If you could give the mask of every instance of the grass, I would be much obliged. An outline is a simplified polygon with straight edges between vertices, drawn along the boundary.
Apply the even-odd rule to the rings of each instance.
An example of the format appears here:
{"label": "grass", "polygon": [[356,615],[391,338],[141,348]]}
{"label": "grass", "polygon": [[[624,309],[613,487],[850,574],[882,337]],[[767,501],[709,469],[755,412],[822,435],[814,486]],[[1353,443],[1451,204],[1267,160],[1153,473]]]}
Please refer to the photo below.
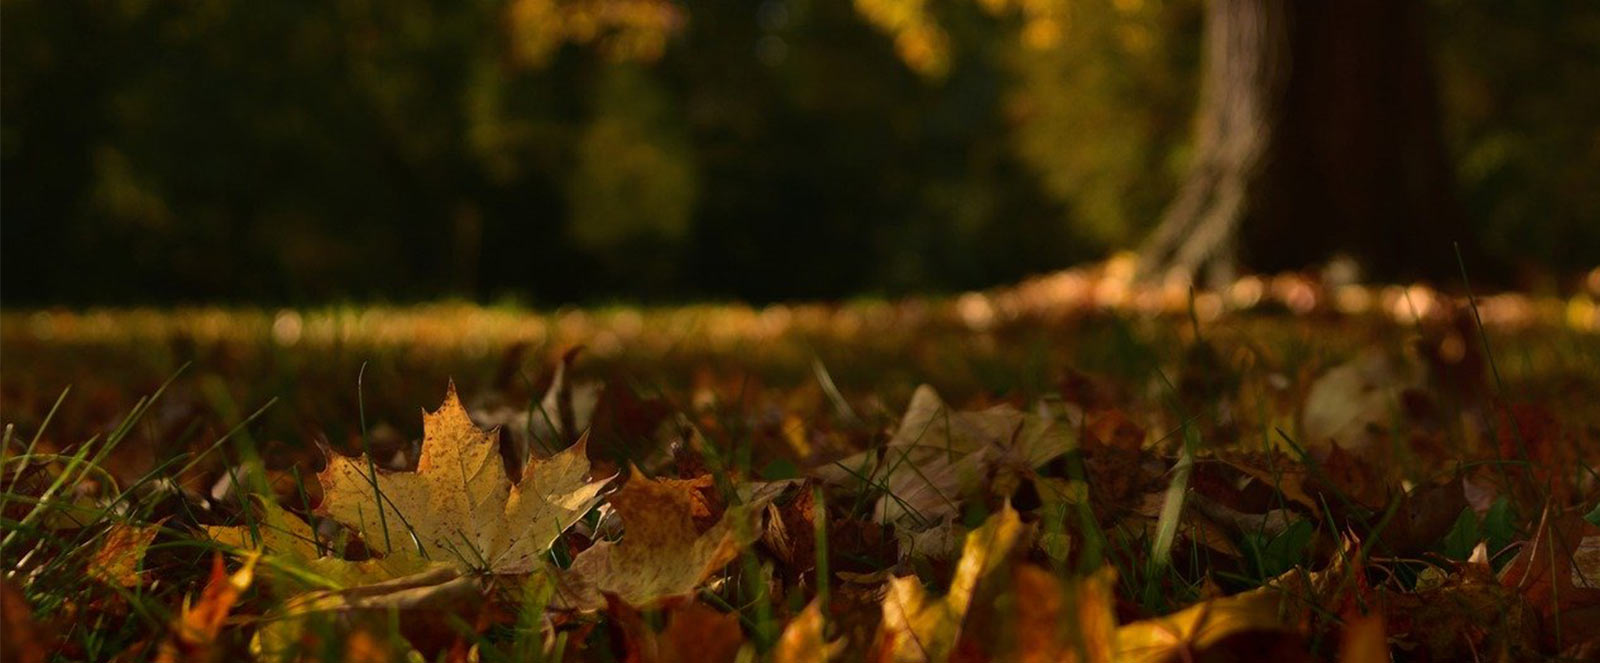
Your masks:
{"label": "grass", "polygon": [[[1204,314],[1202,298],[1147,308],[1032,304],[1019,290],[953,299],[794,307],[570,310],[549,314],[456,305],[403,309],[9,312],[0,318],[7,364],[1,382],[7,423],[0,469],[1,557],[7,590],[21,596],[56,660],[158,660],[187,597],[198,596],[219,546],[201,534],[207,524],[256,524],[248,495],[271,496],[302,513],[319,498],[308,476],[319,463],[317,444],[382,459],[406,451],[418,434],[417,407],[434,404],[452,378],[473,412],[536,411],[546,430],[563,415],[537,407],[558,358],[573,346],[587,347],[572,373],[663,401],[705,435],[698,457],[653,468],[666,474],[702,466],[716,478],[722,504],[732,504],[740,482],[791,478],[882,442],[918,383],[930,383],[961,410],[1008,402],[1031,412],[1041,403],[1063,403],[1081,448],[1029,475],[1085,487],[1081,500],[1031,508],[1027,519],[1065,543],[1060,554],[1027,553],[1076,587],[1105,564],[1118,569],[1117,614],[1126,623],[1260,585],[1295,569],[1326,569],[1352,554],[1336,586],[1412,600],[1423,575],[1457,577],[1460,562],[1485,540],[1493,567],[1502,571],[1537,540],[1540,513],[1596,509],[1597,483],[1584,465],[1600,432],[1600,338],[1571,301],[1523,303],[1526,320],[1470,307],[1451,312],[1450,301],[1412,288],[1396,296],[1431,296],[1416,319],[1396,321],[1378,288],[1366,313],[1271,304]],[[773,508],[785,509],[806,490],[814,503],[808,537],[816,554],[803,568],[787,568],[767,543],[749,546],[699,593],[699,601],[736,616],[751,655],[772,656],[787,624],[810,600],[821,600],[830,633],[847,641],[846,659],[867,653],[857,633],[878,616],[837,573],[916,572],[937,593],[955,560],[899,560],[851,538],[867,530],[881,481],[868,469],[857,495],[813,485],[793,490]],[[1395,451],[1356,466],[1306,439],[1299,415],[1311,384],[1328,370],[1375,347],[1409,356],[1427,370],[1425,417],[1397,410],[1381,436]],[[619,621],[566,616],[546,609],[557,590],[549,577],[538,574],[491,585],[489,603],[508,614],[456,624],[482,660],[621,660],[641,636]],[[117,526],[153,523],[161,527],[143,562],[144,581],[124,588],[85,575],[97,548]],[[1493,483],[1498,491],[1486,512],[1451,507],[1441,529],[1426,510],[1400,498],[1375,504],[1352,475],[1417,498],[1443,478]],[[239,600],[211,649],[218,656],[243,655],[253,630],[287,598],[259,579]],[[1525,641],[1484,626],[1485,640],[1513,657],[1560,655],[1576,634],[1557,609],[1553,632]],[[1302,635],[1318,658],[1332,658],[1351,606],[1318,604]],[[1254,525],[1219,525],[1191,501],[1235,494],[1290,518],[1283,528],[1244,505],[1224,505]],[[963,496],[961,522],[974,527],[1000,504],[1027,501],[1023,492]],[[1141,438],[1122,466],[1099,423],[1122,416]],[[1222,490],[1248,454],[1269,458],[1251,492]],[[1460,653],[1391,622],[1391,634],[1437,655]],[[1503,414],[1512,405],[1529,405],[1555,423],[1527,431],[1531,418]],[[651,633],[679,618],[671,610],[645,612]],[[1117,488],[1152,464],[1161,468],[1146,484]],[[578,541],[553,552],[553,565],[567,565]],[[602,538],[602,520],[591,514],[580,527]],[[1223,534],[1214,542],[1195,529],[1202,520]],[[385,651],[410,645],[390,637],[373,645]],[[1430,527],[1439,531],[1418,542],[1407,537]],[[323,661],[351,655],[333,647]],[[240,490],[217,490],[222,476]],[[1153,513],[1139,502],[1155,494]]]}

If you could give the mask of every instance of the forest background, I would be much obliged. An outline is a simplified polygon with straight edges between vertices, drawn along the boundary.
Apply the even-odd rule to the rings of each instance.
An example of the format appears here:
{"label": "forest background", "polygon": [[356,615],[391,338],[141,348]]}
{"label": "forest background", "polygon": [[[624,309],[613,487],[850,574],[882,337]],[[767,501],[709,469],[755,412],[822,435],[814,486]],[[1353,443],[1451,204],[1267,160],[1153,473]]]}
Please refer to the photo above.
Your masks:
{"label": "forest background", "polygon": [[[472,1],[203,2],[18,0],[6,3],[3,114],[3,295],[8,304],[414,301],[445,297],[531,303],[818,298],[952,291],[994,285],[1132,248],[1159,222],[1191,163],[1206,7],[1198,0],[855,0],[553,2],[549,0]],[[1441,254],[1460,239],[1481,248],[1473,278],[1531,290],[1557,290],[1600,257],[1600,71],[1600,5],[1549,1],[1504,3],[1429,0],[1417,4],[1425,55],[1437,88],[1438,122],[1463,219],[1458,236],[1436,238]],[[1313,227],[1296,230],[1297,241],[1317,242]]]}

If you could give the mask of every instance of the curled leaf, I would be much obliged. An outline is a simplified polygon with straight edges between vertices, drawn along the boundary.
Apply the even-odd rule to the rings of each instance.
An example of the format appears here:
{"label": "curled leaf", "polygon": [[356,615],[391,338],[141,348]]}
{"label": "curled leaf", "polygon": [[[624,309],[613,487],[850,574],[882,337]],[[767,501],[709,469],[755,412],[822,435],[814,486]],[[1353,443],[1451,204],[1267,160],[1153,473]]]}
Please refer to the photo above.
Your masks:
{"label": "curled leaf", "polygon": [[243,592],[253,583],[257,557],[253,555],[246,557],[240,569],[231,574],[227,573],[222,557],[219,553],[214,558],[211,575],[198,601],[192,604],[186,603],[173,624],[171,634],[161,646],[156,659],[159,663],[206,660],[213,658],[215,644],[224,622]]}
{"label": "curled leaf", "polygon": [[979,411],[952,411],[929,385],[917,389],[895,434],[883,449],[847,459],[818,471],[825,481],[848,485],[864,482],[883,487],[885,494],[877,503],[875,519],[921,529],[957,515],[962,497],[973,492],[990,476],[1035,468],[1076,447],[1072,434],[1049,417],[1021,412],[1006,404]]}
{"label": "curled leaf", "polygon": [[1309,608],[1318,599],[1306,595],[1320,581],[1321,575],[1292,570],[1264,586],[1238,594],[1204,601],[1168,615],[1125,624],[1116,630],[1116,660],[1153,663],[1190,658],[1226,641],[1231,643],[1248,636],[1275,638],[1279,634],[1297,635],[1303,631]]}
{"label": "curled leaf", "polygon": [[825,625],[820,600],[813,600],[804,610],[787,624],[776,645],[773,654],[774,663],[820,663],[828,661],[836,656],[843,650],[845,643],[841,641],[827,641],[825,631]]}
{"label": "curled leaf", "polygon": [[1023,530],[1019,515],[1007,505],[1002,511],[991,516],[982,526],[968,534],[962,554],[947,594],[937,599],[928,597],[918,577],[908,576],[890,579],[883,603],[883,617],[877,645],[881,660],[911,663],[935,663],[948,660],[953,652],[979,582],[1001,565],[1011,553]]}

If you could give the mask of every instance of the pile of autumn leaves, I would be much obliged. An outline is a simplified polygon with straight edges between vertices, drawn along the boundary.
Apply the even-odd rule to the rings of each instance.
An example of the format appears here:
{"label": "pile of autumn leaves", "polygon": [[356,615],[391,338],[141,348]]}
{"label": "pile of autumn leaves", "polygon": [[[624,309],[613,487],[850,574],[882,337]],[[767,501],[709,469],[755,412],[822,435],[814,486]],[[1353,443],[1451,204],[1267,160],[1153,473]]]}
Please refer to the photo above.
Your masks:
{"label": "pile of autumn leaves", "polygon": [[[237,526],[206,526],[204,534],[234,558],[226,565],[218,555],[209,583],[183,605],[166,636],[132,656],[167,661],[218,659],[226,629],[245,634],[256,660],[427,660],[826,661],[1134,661],[1259,659],[1436,660],[1466,656],[1524,659],[1600,652],[1600,530],[1571,508],[1578,496],[1542,494],[1541,513],[1520,542],[1491,550],[1479,532],[1501,495],[1531,501],[1536,472],[1514,477],[1466,474],[1396,492],[1362,491],[1382,472],[1335,444],[1296,463],[1283,456],[1176,448],[1160,454],[1139,428],[1113,411],[1092,416],[1052,403],[956,412],[929,387],[919,388],[890,439],[877,449],[805,470],[804,478],[767,482],[742,479],[730,468],[683,461],[654,479],[634,467],[596,473],[585,439],[544,459],[528,456],[516,481],[507,470],[497,432],[477,427],[451,388],[439,410],[424,414],[424,437],[415,471],[386,471],[370,458],[328,453],[316,519],[341,528],[316,527],[268,499],[259,499]],[[136,565],[161,524],[116,527],[89,568],[104,583],[127,586],[148,582]],[[1173,559],[1203,558],[1218,575],[1193,590],[1179,585]],[[665,423],[684,458],[707,452],[704,439],[683,421]],[[1171,597],[1198,591],[1181,609],[1150,609],[1150,590]],[[1464,560],[1437,554],[1439,540],[1466,536]],[[761,606],[729,605],[717,597],[754,595]],[[265,610],[248,606],[249,593],[273,597]],[[1238,577],[1251,572],[1264,581],[1242,590]]]}

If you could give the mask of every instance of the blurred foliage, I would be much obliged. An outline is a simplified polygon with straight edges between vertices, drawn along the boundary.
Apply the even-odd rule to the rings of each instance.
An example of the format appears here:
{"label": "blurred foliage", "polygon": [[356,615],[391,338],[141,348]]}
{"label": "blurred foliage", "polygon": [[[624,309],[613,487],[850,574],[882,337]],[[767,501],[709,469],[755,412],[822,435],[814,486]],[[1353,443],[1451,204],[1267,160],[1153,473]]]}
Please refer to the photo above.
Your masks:
{"label": "blurred foliage", "polygon": [[[241,299],[297,303],[341,298],[515,297],[546,303],[577,299],[739,297],[757,300],[968,288],[1011,280],[1127,247],[1154,223],[1183,169],[1195,90],[1202,6],[1195,0],[772,0],[691,5],[663,0],[527,0],[432,3],[420,0],[311,2],[12,0],[5,5],[3,65],[4,297],[15,304]],[[1449,138],[1476,233],[1531,281],[1588,267],[1599,254],[1600,93],[1590,82],[1600,51],[1600,8],[1551,2],[1492,4],[1434,0],[1430,7]]]}
{"label": "blurred foliage", "polygon": [[1435,51],[1446,113],[1447,133],[1457,161],[1458,187],[1486,242],[1500,258],[1524,270],[1529,277],[1547,276],[1544,269],[1595,261],[1600,252],[1600,192],[1595,174],[1600,172],[1600,91],[1594,85],[1596,66],[1600,61],[1600,5],[1549,2],[1493,3],[1439,0],[1433,3]]}

